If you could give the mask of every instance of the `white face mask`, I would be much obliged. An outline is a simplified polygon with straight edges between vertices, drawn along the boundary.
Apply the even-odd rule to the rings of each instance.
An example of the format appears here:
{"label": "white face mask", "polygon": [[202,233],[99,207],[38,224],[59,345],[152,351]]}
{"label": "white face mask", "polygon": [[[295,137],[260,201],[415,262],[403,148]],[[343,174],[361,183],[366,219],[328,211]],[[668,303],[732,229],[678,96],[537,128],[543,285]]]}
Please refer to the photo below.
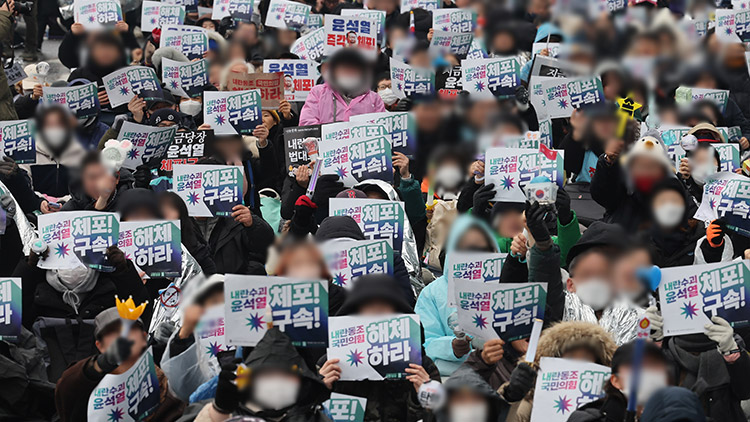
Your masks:
{"label": "white face mask", "polygon": [[716,173],[716,167],[711,163],[705,163],[703,164],[697,164],[691,171],[691,176],[695,182],[699,185],[703,186],[706,182],[707,178],[715,173]]}
{"label": "white face mask", "polygon": [[296,402],[300,386],[300,382],[285,377],[273,376],[261,376],[256,379],[254,385],[254,401],[259,405],[266,409],[275,410],[283,409],[290,406]]}
{"label": "white face mask", "polygon": [[[647,370],[643,370],[640,374],[637,393],[637,405],[645,405],[653,395],[655,393],[661,389],[667,387],[667,377],[665,373],[660,371]],[[624,390],[620,391],[628,398],[632,387],[630,374],[629,373],[624,376]]]}
{"label": "white face mask", "polygon": [[362,80],[361,77],[355,76],[342,76],[336,78],[336,83],[343,89],[347,91],[352,91],[360,88],[362,84]]}
{"label": "white face mask", "polygon": [[43,129],[43,138],[48,146],[53,147],[58,147],[62,145],[65,141],[67,137],[67,131],[63,128],[53,127],[55,128],[49,128]]}
{"label": "white face mask", "polygon": [[202,110],[202,106],[201,102],[193,100],[188,100],[180,103],[180,111],[184,113],[189,115],[194,116],[198,115]]}
{"label": "white face mask", "polygon": [[685,211],[685,207],[683,205],[675,203],[667,203],[660,206],[654,210],[654,215],[657,222],[662,228],[672,228],[677,226],[682,220]]}
{"label": "white face mask", "polygon": [[612,295],[610,283],[604,279],[593,278],[576,284],[576,294],[584,304],[590,306],[593,310],[598,311],[604,309],[609,303]]}
{"label": "white face mask", "polygon": [[461,171],[458,167],[452,166],[442,166],[436,173],[435,177],[438,184],[442,187],[450,189],[455,188],[463,181],[463,175]]}
{"label": "white face mask", "polygon": [[450,410],[451,422],[484,422],[487,420],[488,408],[486,402],[481,404],[463,404],[451,406]]}
{"label": "white face mask", "polygon": [[398,99],[398,98],[392,90],[391,88],[387,88],[382,90],[378,91],[378,93],[385,104],[386,105],[390,106],[394,104]]}

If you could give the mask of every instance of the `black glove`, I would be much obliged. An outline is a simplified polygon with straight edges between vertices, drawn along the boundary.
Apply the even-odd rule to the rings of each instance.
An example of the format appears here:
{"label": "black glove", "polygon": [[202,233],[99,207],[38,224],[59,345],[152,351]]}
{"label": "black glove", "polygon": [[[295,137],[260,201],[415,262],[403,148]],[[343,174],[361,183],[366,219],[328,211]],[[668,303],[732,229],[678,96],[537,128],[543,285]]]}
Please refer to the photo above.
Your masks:
{"label": "black glove", "polygon": [[474,193],[473,198],[472,214],[479,218],[487,220],[489,217],[489,203],[495,196],[494,184],[485,184]]}
{"label": "black glove", "polygon": [[545,218],[549,212],[537,202],[531,203],[527,201],[526,204],[526,224],[530,233],[536,241],[538,243],[549,241],[550,237],[549,231],[546,225]]}
{"label": "black glove", "polygon": [[7,178],[13,178],[17,173],[19,168],[15,161],[11,158],[5,155],[1,161],[0,159],[0,176]]}
{"label": "black glove", "polygon": [[327,207],[329,198],[332,198],[345,189],[343,182],[339,181],[339,177],[336,175],[323,175],[318,178],[312,200],[316,205]]}
{"label": "black glove", "polygon": [[222,365],[222,369],[219,375],[217,385],[216,392],[213,405],[215,409],[221,413],[230,414],[237,409],[239,402],[239,392],[237,386],[234,381],[237,377],[235,373],[237,364],[242,360],[238,358],[229,363]]}
{"label": "black glove", "polygon": [[522,400],[526,395],[534,386],[537,373],[528,363],[522,361],[513,371],[509,383],[504,391],[504,398],[510,403]]}
{"label": "black glove", "polygon": [[130,358],[132,346],[134,342],[124,337],[120,337],[118,336],[115,341],[111,344],[104,353],[96,357],[96,362],[103,374],[111,373],[115,369],[124,361]]}
{"label": "black glove", "polygon": [[8,217],[12,218],[15,214],[16,210],[15,203],[12,198],[10,194],[6,193],[0,196],[0,206],[5,210]]}
{"label": "black glove", "polygon": [[529,92],[524,86],[520,85],[515,89],[515,98],[518,103],[523,105],[527,105],[529,102]]}
{"label": "black glove", "polygon": [[142,164],[137,166],[133,176],[135,180],[135,187],[139,188],[150,189],[151,174],[151,170],[148,164]]}
{"label": "black glove", "polygon": [[123,251],[120,250],[116,245],[112,245],[107,248],[106,253],[107,259],[110,265],[117,269],[121,269],[125,267],[127,263],[127,259]]}
{"label": "black glove", "polygon": [[566,225],[570,223],[573,218],[573,214],[571,210],[571,200],[569,195],[563,187],[557,190],[557,195],[555,203],[555,207],[557,211],[558,219],[561,225]]}

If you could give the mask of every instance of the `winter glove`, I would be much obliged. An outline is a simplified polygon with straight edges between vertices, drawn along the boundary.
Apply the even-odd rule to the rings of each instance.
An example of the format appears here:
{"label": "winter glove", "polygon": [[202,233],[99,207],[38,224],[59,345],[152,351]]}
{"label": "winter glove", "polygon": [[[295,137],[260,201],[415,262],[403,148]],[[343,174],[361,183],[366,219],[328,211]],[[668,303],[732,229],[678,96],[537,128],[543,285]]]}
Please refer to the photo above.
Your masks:
{"label": "winter glove", "polygon": [[706,236],[709,243],[711,247],[716,248],[721,247],[724,242],[724,235],[726,228],[724,219],[717,219],[710,223],[706,230]]}
{"label": "winter glove", "polygon": [[176,329],[175,324],[171,321],[168,320],[158,324],[153,334],[153,338],[156,343],[162,345],[166,345],[169,339]]}
{"label": "winter glove", "polygon": [[104,353],[97,356],[96,361],[102,373],[106,374],[111,372],[119,366],[124,361],[130,358],[133,341],[123,337],[118,336],[112,344],[107,349]]}
{"label": "winter glove", "polygon": [[529,103],[529,93],[527,89],[520,84],[515,91],[515,98],[520,110],[525,112],[528,107]]}
{"label": "winter glove", "polygon": [[222,365],[222,369],[219,375],[217,385],[213,406],[219,412],[225,414],[230,414],[237,409],[239,402],[239,392],[235,381],[237,377],[235,372],[237,368],[237,364],[242,360],[238,358],[229,363]]}
{"label": "winter glove", "polygon": [[726,354],[739,348],[734,338],[734,330],[726,320],[718,316],[715,316],[711,318],[712,324],[706,324],[704,327],[706,336],[711,340],[717,343],[719,351],[724,354]]}
{"label": "winter glove", "polygon": [[490,214],[489,209],[490,209],[489,202],[495,197],[494,184],[486,184],[480,188],[474,193],[473,198],[472,214],[477,217],[487,220]]}
{"label": "winter glove", "polygon": [[116,245],[112,245],[107,248],[106,253],[107,259],[110,265],[114,267],[118,270],[122,269],[126,266],[127,262],[124,252],[119,249]]}
{"label": "winter glove", "polygon": [[460,339],[458,338],[454,338],[451,343],[454,355],[458,358],[463,357],[471,351],[471,347],[469,342],[466,337]]}
{"label": "winter glove", "polygon": [[555,207],[557,212],[558,218],[559,223],[564,226],[570,223],[573,218],[573,214],[571,210],[571,199],[569,195],[564,188],[560,188],[557,192],[557,196],[555,202]]}
{"label": "winter glove", "polygon": [[290,233],[301,238],[306,236],[310,233],[315,233],[317,229],[314,219],[314,214],[318,206],[311,201],[309,197],[305,195],[301,195],[295,203],[295,210],[292,218],[290,222]]}
{"label": "winter glove", "polygon": [[151,174],[151,170],[147,164],[142,164],[137,166],[133,176],[135,180],[135,187],[139,188],[148,189],[150,188]]}
{"label": "winter glove", "polygon": [[0,159],[0,176],[6,178],[10,178],[14,177],[17,173],[19,168],[15,161],[11,158],[5,155],[1,161]]}
{"label": "winter glove", "polygon": [[0,196],[0,205],[6,212],[8,217],[12,218],[15,214],[16,210],[15,203],[12,198],[10,194],[6,193]]}
{"label": "winter glove", "polygon": [[663,318],[660,313],[656,306],[650,306],[646,311],[645,315],[649,320],[651,324],[651,330],[650,337],[653,341],[657,342],[662,341],[664,337],[663,332]]}
{"label": "winter glove", "polygon": [[543,243],[549,241],[551,238],[545,221],[548,211],[537,202],[531,203],[527,201],[526,204],[526,224],[530,233],[537,243]]}
{"label": "winter glove", "polygon": [[516,402],[522,400],[525,396],[534,386],[537,373],[527,362],[521,362],[512,372],[509,382],[504,391],[504,398],[510,403]]}
{"label": "winter glove", "polygon": [[323,175],[318,178],[312,200],[317,206],[327,205],[329,198],[333,198],[339,193],[344,190],[344,186],[343,182],[339,181],[339,177],[336,175]]}

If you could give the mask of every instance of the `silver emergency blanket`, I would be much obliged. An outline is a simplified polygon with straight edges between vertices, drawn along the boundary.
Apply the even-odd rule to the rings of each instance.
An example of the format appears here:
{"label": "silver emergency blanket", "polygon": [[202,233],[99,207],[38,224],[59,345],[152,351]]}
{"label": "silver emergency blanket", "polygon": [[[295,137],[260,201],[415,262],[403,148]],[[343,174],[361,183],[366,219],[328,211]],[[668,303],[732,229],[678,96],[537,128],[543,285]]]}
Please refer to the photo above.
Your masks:
{"label": "silver emergency blanket", "polygon": [[181,292],[181,300],[177,307],[166,307],[160,300],[160,298],[155,299],[153,304],[154,310],[149,329],[149,333],[153,333],[158,325],[169,320],[175,322],[179,319],[176,312],[181,306],[185,302],[186,292],[191,289],[191,284],[198,278],[202,278],[202,270],[199,264],[182,244],[182,268],[180,277],[175,279],[173,283]]}
{"label": "silver emergency blanket", "polygon": [[35,229],[28,220],[24,214],[19,204],[13,196],[9,189],[0,181],[0,194],[6,194],[10,195],[14,202],[16,210],[13,219],[19,232],[20,238],[23,244],[23,251],[24,255],[28,255],[31,249],[31,246],[37,238]]}
{"label": "silver emergency blanket", "polygon": [[618,346],[631,341],[635,339],[639,316],[645,313],[645,309],[641,308],[624,298],[613,301],[603,312],[601,317],[598,321],[594,311],[590,306],[583,304],[577,295],[566,290],[565,307],[563,317],[563,321],[583,321],[597,324],[612,334],[615,341]]}

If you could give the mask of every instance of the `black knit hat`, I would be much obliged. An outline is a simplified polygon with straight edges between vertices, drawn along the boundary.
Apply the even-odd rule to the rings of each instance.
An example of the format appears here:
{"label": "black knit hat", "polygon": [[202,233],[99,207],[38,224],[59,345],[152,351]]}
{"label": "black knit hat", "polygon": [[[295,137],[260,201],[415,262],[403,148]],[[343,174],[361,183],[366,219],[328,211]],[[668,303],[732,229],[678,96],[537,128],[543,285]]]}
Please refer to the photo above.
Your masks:
{"label": "black knit hat", "polygon": [[362,231],[354,219],[349,216],[329,216],[322,221],[315,235],[316,242],[323,242],[327,240],[342,238],[347,238],[357,240],[364,240],[365,237]]}
{"label": "black knit hat", "polygon": [[[612,358],[611,365],[612,373],[617,374],[620,367],[624,365],[626,366],[631,365],[635,354],[635,342],[634,341],[622,345],[616,350]],[[665,354],[661,348],[652,342],[646,342],[644,348],[644,357],[650,357],[665,364],[668,362]]]}
{"label": "black knit hat", "polygon": [[384,274],[367,274],[359,277],[348,294],[344,303],[341,307],[337,315],[342,316],[356,314],[363,305],[376,301],[382,301],[391,304],[394,308],[396,313],[414,313],[413,309],[404,297],[403,291],[392,276]]}

